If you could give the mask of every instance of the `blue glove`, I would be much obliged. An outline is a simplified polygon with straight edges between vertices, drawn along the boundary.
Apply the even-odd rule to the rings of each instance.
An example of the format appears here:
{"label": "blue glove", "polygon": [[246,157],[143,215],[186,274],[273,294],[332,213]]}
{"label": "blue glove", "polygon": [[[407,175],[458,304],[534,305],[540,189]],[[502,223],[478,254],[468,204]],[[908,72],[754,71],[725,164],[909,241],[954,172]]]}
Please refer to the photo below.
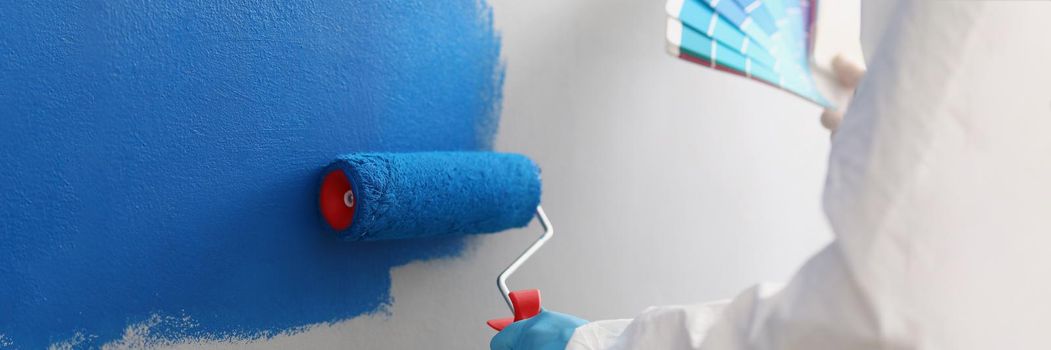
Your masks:
{"label": "blue glove", "polygon": [[532,318],[512,323],[492,338],[490,345],[491,350],[564,350],[575,329],[588,322],[575,316],[544,310]]}

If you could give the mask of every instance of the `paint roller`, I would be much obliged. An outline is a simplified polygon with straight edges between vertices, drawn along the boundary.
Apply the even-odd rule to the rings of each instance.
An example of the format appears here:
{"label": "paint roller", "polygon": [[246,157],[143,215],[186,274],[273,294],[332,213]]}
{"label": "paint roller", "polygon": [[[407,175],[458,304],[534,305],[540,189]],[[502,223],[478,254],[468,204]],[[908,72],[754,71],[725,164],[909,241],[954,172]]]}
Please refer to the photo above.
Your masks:
{"label": "paint roller", "polygon": [[325,227],[333,234],[347,241],[370,241],[490,233],[526,226],[535,215],[545,232],[499,275],[497,282],[501,294],[514,316],[487,322],[493,329],[500,330],[512,322],[532,317],[540,311],[540,297],[538,289],[510,291],[506,283],[508,277],[553,235],[553,229],[539,204],[541,192],[540,170],[532,160],[520,154],[486,152],[423,152],[419,153],[359,153],[340,156],[323,171],[319,197],[319,204]]}

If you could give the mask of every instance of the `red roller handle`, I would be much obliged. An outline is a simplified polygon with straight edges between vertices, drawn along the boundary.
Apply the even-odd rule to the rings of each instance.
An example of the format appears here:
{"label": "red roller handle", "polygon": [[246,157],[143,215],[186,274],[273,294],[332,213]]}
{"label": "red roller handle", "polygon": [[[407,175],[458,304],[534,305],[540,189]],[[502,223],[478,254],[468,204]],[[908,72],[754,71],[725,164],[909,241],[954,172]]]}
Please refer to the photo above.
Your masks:
{"label": "red roller handle", "polygon": [[514,311],[513,317],[494,319],[487,321],[487,324],[496,331],[501,331],[512,323],[530,318],[537,315],[541,310],[541,304],[540,291],[537,289],[531,289],[527,290],[510,291],[509,295]]}

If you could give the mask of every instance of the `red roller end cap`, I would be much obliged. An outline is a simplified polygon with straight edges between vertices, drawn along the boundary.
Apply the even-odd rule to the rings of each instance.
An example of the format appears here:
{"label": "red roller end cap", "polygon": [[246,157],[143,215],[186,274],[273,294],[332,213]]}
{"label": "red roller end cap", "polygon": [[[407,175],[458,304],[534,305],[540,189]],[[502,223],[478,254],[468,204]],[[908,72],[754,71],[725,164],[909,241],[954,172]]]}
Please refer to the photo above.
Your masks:
{"label": "red roller end cap", "polygon": [[325,176],[322,183],[319,198],[319,203],[321,212],[327,223],[335,230],[340,231],[349,227],[352,223],[355,212],[356,204],[355,197],[345,173],[341,170],[334,170]]}

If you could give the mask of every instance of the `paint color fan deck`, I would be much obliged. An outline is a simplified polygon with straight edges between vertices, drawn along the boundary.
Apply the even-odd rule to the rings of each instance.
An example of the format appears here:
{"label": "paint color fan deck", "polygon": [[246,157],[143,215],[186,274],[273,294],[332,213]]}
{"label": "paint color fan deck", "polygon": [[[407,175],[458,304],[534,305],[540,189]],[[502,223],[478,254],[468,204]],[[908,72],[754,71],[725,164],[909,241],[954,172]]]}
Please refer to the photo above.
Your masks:
{"label": "paint color fan deck", "polygon": [[818,90],[809,67],[815,0],[667,0],[666,10],[668,15],[666,39],[669,53],[679,58],[716,69],[759,81],[791,93],[824,107],[830,106],[829,102]]}

